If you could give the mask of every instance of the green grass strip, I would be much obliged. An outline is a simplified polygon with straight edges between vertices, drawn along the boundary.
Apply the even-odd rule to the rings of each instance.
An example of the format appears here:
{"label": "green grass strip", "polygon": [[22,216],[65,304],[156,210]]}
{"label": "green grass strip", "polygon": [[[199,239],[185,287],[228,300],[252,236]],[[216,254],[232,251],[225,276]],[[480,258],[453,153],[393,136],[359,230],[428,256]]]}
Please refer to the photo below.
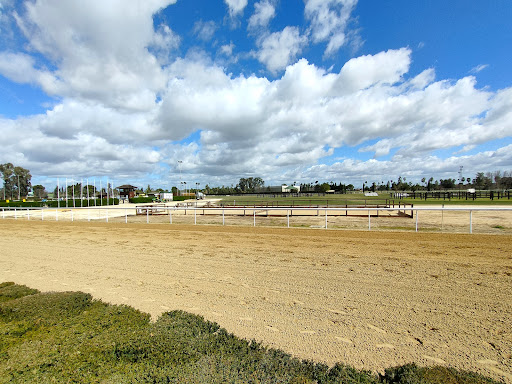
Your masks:
{"label": "green grass strip", "polygon": [[229,206],[235,205],[238,206],[251,206],[255,205],[260,206],[327,206],[335,206],[377,205],[394,204],[398,207],[398,204],[429,205],[444,205],[446,206],[459,205],[492,206],[499,205],[512,205],[512,199],[503,198],[491,200],[488,198],[480,198],[475,200],[462,198],[442,199],[437,199],[431,198],[427,199],[399,198],[391,197],[391,193],[379,193],[379,196],[368,196],[360,193],[358,194],[329,194],[323,195],[311,194],[311,196],[292,196],[284,197],[280,194],[270,195],[254,195],[222,196],[220,203]]}

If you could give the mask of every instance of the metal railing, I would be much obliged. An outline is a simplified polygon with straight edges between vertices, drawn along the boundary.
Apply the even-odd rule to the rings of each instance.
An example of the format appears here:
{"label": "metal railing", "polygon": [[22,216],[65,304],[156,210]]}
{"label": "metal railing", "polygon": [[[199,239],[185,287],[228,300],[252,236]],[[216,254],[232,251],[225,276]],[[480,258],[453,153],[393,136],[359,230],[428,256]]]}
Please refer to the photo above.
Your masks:
{"label": "metal railing", "polygon": [[[294,216],[325,216],[325,224],[323,228],[328,229],[328,218],[335,216],[355,216],[348,213],[356,213],[358,217],[368,216],[368,231],[372,230],[372,218],[379,218],[379,212],[411,212],[407,216],[415,221],[415,232],[419,231],[419,212],[430,211],[451,212],[455,211],[468,213],[468,219],[469,233],[473,233],[473,212],[511,212],[507,225],[512,226],[512,207],[405,207],[401,208],[383,207],[263,207],[209,207],[187,206],[159,206],[157,212],[169,216],[169,223],[173,224],[173,215],[180,213],[186,214],[193,211],[195,226],[197,222],[197,215],[205,215],[207,211],[212,215],[222,216],[222,225],[226,225],[226,216],[241,216],[253,218],[253,226],[256,226],[256,218],[261,217],[277,216],[286,217],[286,226],[290,228],[290,219]],[[103,220],[107,222],[113,218],[124,218],[125,223],[128,223],[128,217],[145,214],[147,224],[154,211],[149,206],[141,211],[139,207],[103,206],[102,207],[52,208],[12,207],[2,207],[1,219],[9,218],[33,220],[52,220],[59,221],[59,216],[64,220],[79,221]]]}

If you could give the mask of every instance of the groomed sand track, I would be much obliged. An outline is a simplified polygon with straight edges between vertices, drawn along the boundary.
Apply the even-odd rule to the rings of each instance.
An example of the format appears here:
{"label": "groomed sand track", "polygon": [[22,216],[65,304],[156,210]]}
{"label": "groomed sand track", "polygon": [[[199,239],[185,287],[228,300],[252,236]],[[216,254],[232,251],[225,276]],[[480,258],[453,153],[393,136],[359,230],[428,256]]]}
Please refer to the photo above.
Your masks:
{"label": "groomed sand track", "polygon": [[422,364],[443,364],[477,372],[512,383],[512,235],[498,235],[350,231],[199,225],[172,225],[89,222],[58,222],[0,219],[0,281],[12,281],[46,291],[80,290],[112,303],[128,304],[156,316],[165,311],[179,309],[199,314],[242,337],[263,341],[267,345],[280,348],[296,356],[332,364],[338,360],[362,368],[379,371],[389,366],[411,362]]}

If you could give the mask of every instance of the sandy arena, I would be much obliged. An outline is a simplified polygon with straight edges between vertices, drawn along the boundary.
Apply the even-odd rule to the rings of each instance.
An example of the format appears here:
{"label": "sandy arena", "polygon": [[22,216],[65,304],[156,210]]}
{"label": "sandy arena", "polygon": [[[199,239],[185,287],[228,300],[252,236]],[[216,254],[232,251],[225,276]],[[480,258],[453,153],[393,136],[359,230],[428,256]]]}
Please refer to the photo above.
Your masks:
{"label": "sandy arena", "polygon": [[131,305],[156,317],[164,311],[179,309],[202,315],[241,337],[258,340],[269,346],[280,348],[298,357],[332,364],[338,361],[377,372],[394,365],[415,362],[421,365],[441,364],[474,371],[512,384],[512,235],[349,231],[201,225],[158,225],[91,222],[48,221],[0,219],[0,281],[12,281],[45,291],[81,290],[110,303]]}

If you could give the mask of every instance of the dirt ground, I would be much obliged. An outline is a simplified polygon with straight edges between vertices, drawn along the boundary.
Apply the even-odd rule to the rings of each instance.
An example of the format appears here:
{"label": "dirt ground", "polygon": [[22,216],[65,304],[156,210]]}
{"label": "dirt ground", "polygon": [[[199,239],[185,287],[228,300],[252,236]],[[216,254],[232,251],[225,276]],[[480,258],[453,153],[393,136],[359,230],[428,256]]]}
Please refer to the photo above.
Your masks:
{"label": "dirt ground", "polygon": [[269,346],[280,348],[295,356],[331,364],[340,362],[375,371],[381,371],[386,367],[413,361],[421,365],[440,364],[475,371],[512,384],[512,235],[410,232],[271,228],[245,226],[128,224],[98,221],[84,222],[0,219],[0,281],[12,281],[45,291],[79,290],[111,303],[131,305],[156,317],[167,310],[180,309],[201,315],[241,337],[258,340]]}
{"label": "dirt ground", "polygon": [[369,210],[372,217],[368,218],[368,211],[346,211],[341,208],[336,211],[328,211],[326,218],[324,209],[296,210],[292,211],[257,209],[254,217],[252,208],[225,209],[224,216],[221,208],[214,210],[202,209],[201,205],[218,202],[211,199],[197,202],[193,201],[188,204],[199,204],[199,209],[175,210],[175,205],[183,203],[170,202],[158,215],[136,215],[136,208],[152,204],[122,204],[118,206],[96,207],[77,209],[69,208],[34,210],[19,209],[15,211],[2,210],[0,218],[14,218],[18,220],[45,221],[98,221],[120,223],[142,223],[216,225],[226,225],[270,227],[315,228],[362,230],[397,231],[416,231],[416,226],[419,232],[477,233],[494,234],[512,234],[512,206],[477,207],[479,206],[457,206],[455,210],[440,211],[438,206],[421,206],[419,211],[403,210],[375,211]]}

